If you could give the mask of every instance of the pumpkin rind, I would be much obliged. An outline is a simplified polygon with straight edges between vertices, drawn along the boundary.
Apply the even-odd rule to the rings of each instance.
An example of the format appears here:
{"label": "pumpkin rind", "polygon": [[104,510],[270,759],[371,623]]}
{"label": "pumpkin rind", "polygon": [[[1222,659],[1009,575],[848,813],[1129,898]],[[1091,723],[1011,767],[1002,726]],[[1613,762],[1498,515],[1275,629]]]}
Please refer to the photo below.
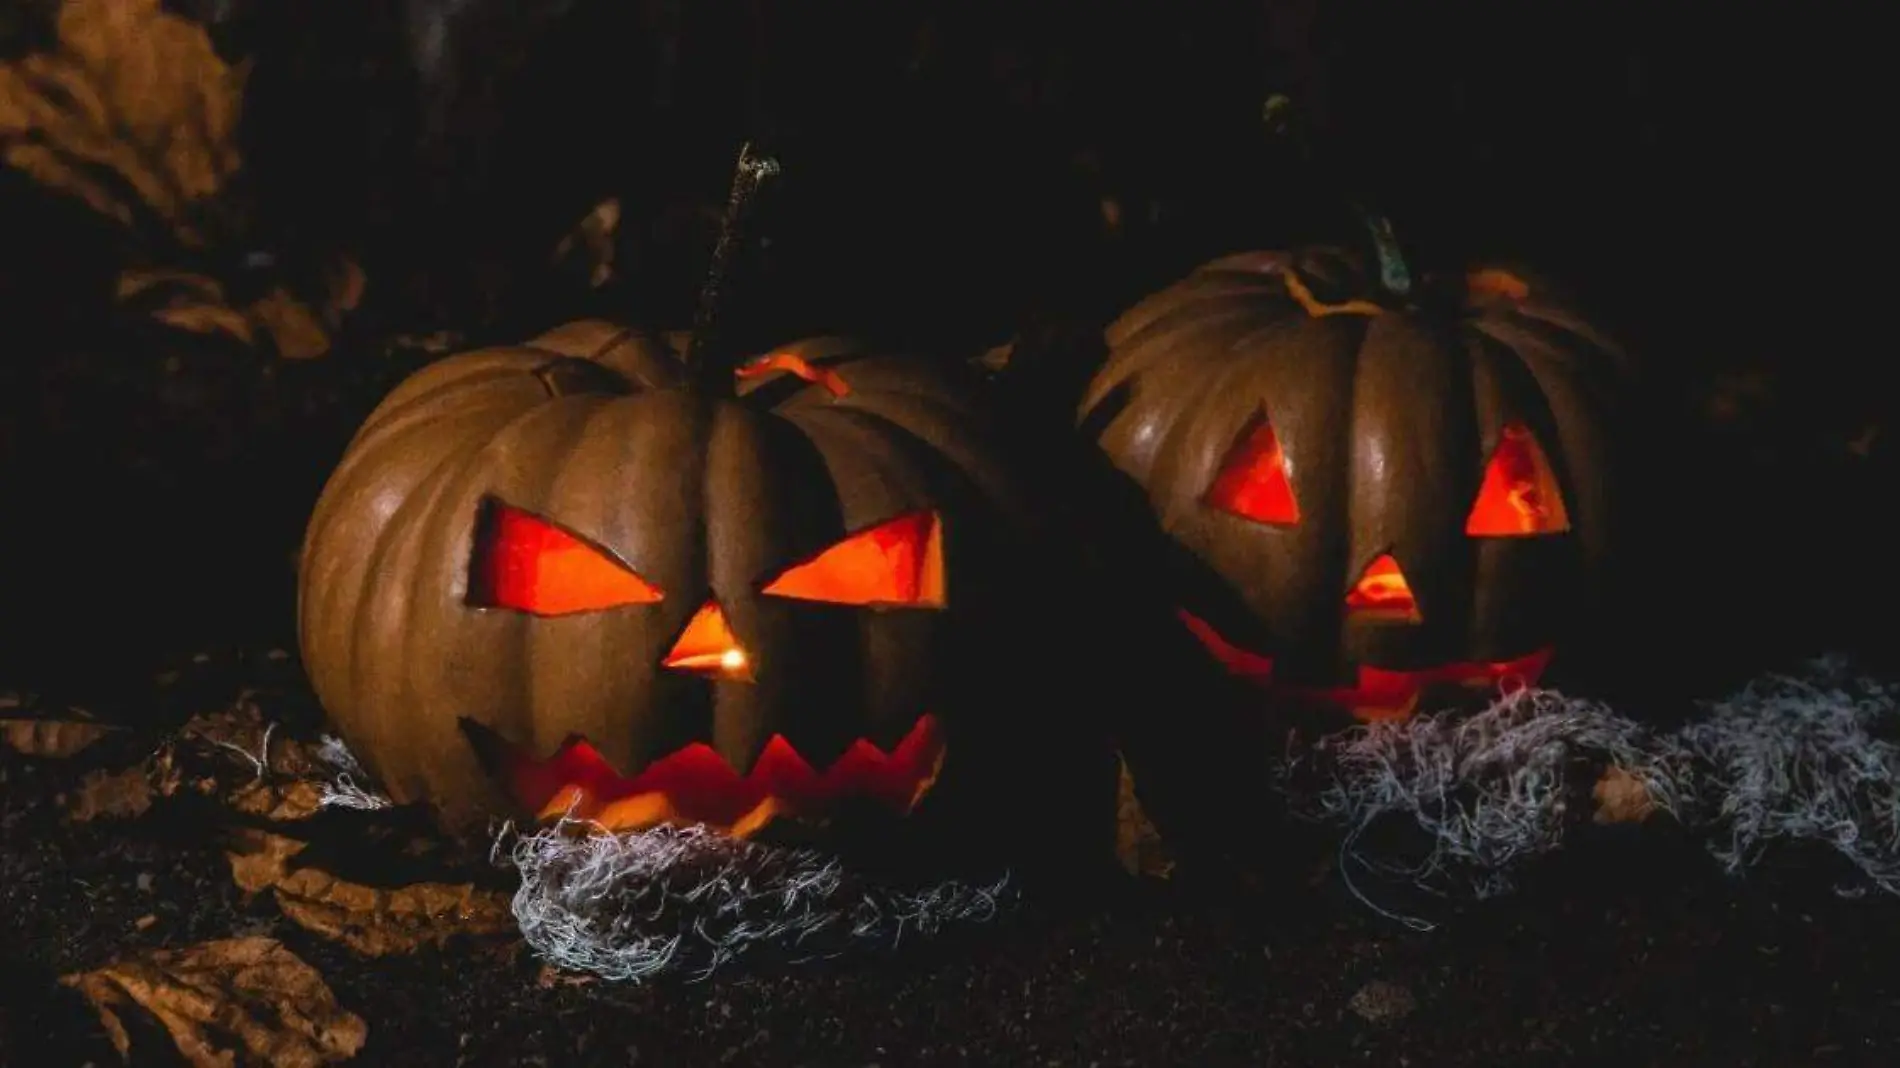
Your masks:
{"label": "pumpkin rind", "polygon": [[[1321,686],[1351,680],[1358,665],[1405,670],[1452,662],[1506,660],[1560,638],[1591,591],[1589,575],[1607,562],[1614,523],[1611,489],[1618,388],[1628,362],[1618,348],[1542,285],[1496,270],[1473,285],[1429,279],[1423,289],[1452,294],[1445,306],[1403,307],[1381,293],[1355,257],[1331,249],[1295,253],[1251,253],[1214,261],[1127,311],[1107,332],[1109,356],[1083,398],[1077,417],[1117,468],[1143,489],[1162,528],[1197,563],[1223,633],[1274,659],[1274,682]],[[1568,535],[1528,538],[1468,538],[1464,521],[1504,426],[1515,421],[1527,427],[1552,463],[1572,525]],[[1297,503],[1298,523],[1266,526],[1208,506],[1204,498],[1237,440],[1263,412],[1277,437]],[[1388,552],[1401,564],[1424,617],[1417,626],[1390,626],[1347,617],[1346,596],[1369,563]],[[1315,315],[1300,299],[1302,287],[1330,309]]]}
{"label": "pumpkin rind", "polygon": [[[579,734],[626,775],[692,742],[706,742],[743,775],[776,733],[821,770],[860,737],[889,750],[928,712],[943,719],[955,745],[958,677],[948,667],[1010,592],[1002,573],[1025,513],[970,396],[946,369],[827,338],[777,349],[844,375],[848,393],[786,375],[742,378],[736,399],[714,399],[682,386],[682,364],[660,340],[603,323],[581,322],[522,345],[456,355],[424,368],[391,393],[356,434],[312,514],[301,562],[300,641],[315,690],[347,740],[398,801],[432,800],[450,822],[467,824],[508,805],[458,728],[464,716],[541,755]],[[549,519],[607,550],[664,593],[660,603],[554,618],[465,604],[477,512],[488,499]],[[769,578],[849,534],[919,508],[936,511],[942,524],[949,592],[944,610],[880,610],[761,596]],[[715,598],[752,658],[752,682],[712,682],[659,666],[672,643],[706,601]]]}

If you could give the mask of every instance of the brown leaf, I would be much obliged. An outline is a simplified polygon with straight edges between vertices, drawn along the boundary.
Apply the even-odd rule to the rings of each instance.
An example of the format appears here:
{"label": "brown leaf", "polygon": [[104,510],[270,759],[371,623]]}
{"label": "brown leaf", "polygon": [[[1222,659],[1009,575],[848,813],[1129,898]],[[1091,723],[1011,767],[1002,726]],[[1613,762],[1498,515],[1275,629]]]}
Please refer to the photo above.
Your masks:
{"label": "brown leaf", "polygon": [[1592,793],[1597,806],[1592,820],[1599,824],[1624,823],[1641,823],[1654,813],[1656,806],[1642,779],[1618,767],[1610,767],[1594,785]]}
{"label": "brown leaf", "polygon": [[279,285],[245,307],[230,305],[218,280],[187,272],[146,268],[125,271],[116,288],[121,302],[136,301],[155,319],[179,329],[202,334],[224,334],[250,347],[267,338],[278,356],[288,359],[308,359],[324,355],[332,346],[332,335],[361,301],[367,285],[365,274],[354,261],[344,258],[327,273],[325,293],[313,303]]}
{"label": "brown leaf", "polygon": [[74,822],[86,822],[96,818],[135,818],[148,810],[159,792],[146,765],[142,765],[118,771],[94,771],[84,777],[75,795],[68,800],[66,818]]}
{"label": "brown leaf", "polygon": [[556,263],[573,260],[586,272],[590,287],[600,288],[614,277],[615,235],[621,219],[621,205],[618,198],[609,198],[595,205],[573,230],[558,241],[554,255]]}
{"label": "brown leaf", "polygon": [[323,355],[329,350],[331,342],[328,332],[318,313],[279,286],[273,289],[248,309],[248,315],[268,333],[278,354],[287,359],[307,359]]}
{"label": "brown leaf", "polygon": [[1126,762],[1121,760],[1116,850],[1120,865],[1132,875],[1165,879],[1171,876],[1175,866],[1175,862],[1160,834],[1148,816],[1139,798],[1134,777]]}
{"label": "brown leaf", "polygon": [[335,996],[315,970],[274,940],[253,937],[209,942],[179,950],[155,950],[96,970],[62,977],[62,983],[79,991],[94,1005],[115,1048],[129,1060],[133,1049],[125,1013],[141,1008],[163,1026],[187,1064],[200,1068],[228,1068],[235,1063],[258,1063],[284,1068],[307,1068],[344,1061],[359,1053],[367,1037],[367,1026],[361,1018],[339,1006]]}
{"label": "brown leaf", "polygon": [[313,867],[292,868],[292,862],[306,845],[283,836],[250,831],[240,836],[238,848],[228,852],[235,882],[248,894],[270,889],[284,914],[310,931],[342,942],[357,952],[369,956],[411,952],[429,946],[439,946],[458,935],[487,936],[508,934],[516,930],[505,894],[475,889],[471,884],[419,883],[393,888],[378,888],[347,882]]}
{"label": "brown leaf", "polygon": [[119,728],[83,719],[19,718],[0,718],[0,742],[28,756],[63,758],[73,756]]}
{"label": "brown leaf", "polygon": [[56,49],[0,64],[0,158],[44,184],[83,200],[96,210],[131,227],[155,218],[181,246],[197,247],[205,241],[192,217],[196,206],[213,198],[240,164],[234,141],[246,73],[222,62],[203,27],[164,11],[160,0],[67,0],[59,11]]}
{"label": "brown leaf", "polygon": [[323,788],[319,783],[304,779],[281,781],[254,779],[228,794],[227,801],[239,812],[276,821],[291,821],[310,818],[323,808]]}

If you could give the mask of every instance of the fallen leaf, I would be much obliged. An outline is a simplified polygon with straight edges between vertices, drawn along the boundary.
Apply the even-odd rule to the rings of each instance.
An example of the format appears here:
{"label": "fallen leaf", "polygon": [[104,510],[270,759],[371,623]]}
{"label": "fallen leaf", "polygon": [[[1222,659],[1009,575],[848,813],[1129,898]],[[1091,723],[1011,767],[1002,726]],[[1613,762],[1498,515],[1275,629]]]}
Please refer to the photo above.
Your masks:
{"label": "fallen leaf", "polygon": [[367,957],[410,952],[464,935],[481,937],[508,934],[516,930],[506,895],[466,885],[428,882],[383,889],[349,882],[312,867],[293,868],[291,862],[304,850],[306,844],[284,836],[249,830],[238,837],[238,847],[227,852],[235,883],[248,894],[270,889],[284,914],[305,929],[339,941]]}
{"label": "fallen leaf", "polygon": [[84,719],[0,718],[0,742],[25,755],[40,757],[64,758],[73,756],[117,729],[112,726]]}
{"label": "fallen leaf", "polygon": [[277,782],[264,779],[255,779],[229,794],[228,801],[232,807],[243,813],[278,821],[291,821],[305,819],[319,812],[324,806],[325,789],[319,783],[304,779]]}
{"label": "fallen leaf", "polygon": [[554,255],[555,262],[574,261],[587,273],[589,287],[600,288],[614,277],[615,236],[621,217],[621,205],[618,198],[608,198],[595,205],[581,221],[557,244]]}
{"label": "fallen leaf", "polygon": [[161,0],[65,0],[56,19],[57,48],[0,64],[0,160],[47,186],[76,197],[100,213],[137,229],[161,229],[184,248],[202,247],[206,238],[197,209],[218,194],[240,163],[235,141],[246,71],[223,63],[203,27],[165,11]]}
{"label": "fallen leaf", "polygon": [[538,971],[536,983],[539,988],[545,990],[566,986],[571,987],[591,985],[598,980],[598,976],[587,974],[574,974],[562,972],[553,965],[544,963]]}
{"label": "fallen leaf", "polygon": [[85,776],[66,806],[66,818],[74,822],[85,822],[99,818],[132,818],[141,815],[149,809],[158,791],[146,765],[116,771],[94,771]]}
{"label": "fallen leaf", "polygon": [[1408,987],[1384,980],[1375,980],[1362,986],[1350,999],[1349,1008],[1366,1021],[1377,1024],[1391,1023],[1410,1014],[1417,1008],[1416,997]]}
{"label": "fallen leaf", "polygon": [[267,340],[277,356],[298,361],[326,355],[333,343],[333,335],[361,301],[367,284],[365,274],[354,260],[340,259],[327,274],[324,292],[310,301],[279,284],[246,306],[229,304],[222,286],[215,278],[162,268],[137,268],[122,273],[116,289],[121,302],[133,302],[157,320],[178,329],[201,334],[223,334],[249,347]]}
{"label": "fallen leaf", "polygon": [[196,1068],[227,1068],[235,1063],[261,1063],[283,1068],[307,1068],[344,1061],[358,1054],[367,1038],[367,1026],[360,1017],[340,1007],[335,996],[315,970],[274,940],[254,937],[215,941],[177,950],[156,950],[95,970],[61,977],[62,983],[79,991],[94,1005],[115,1048],[129,1060],[133,1051],[125,1014],[133,1008],[143,1009],[161,1024],[185,1061]]}
{"label": "fallen leaf", "polygon": [[1655,811],[1656,806],[1642,779],[1621,768],[1611,766],[1595,783],[1592,793],[1596,806],[1592,821],[1599,824],[1644,822]]}
{"label": "fallen leaf", "polygon": [[1013,340],[996,346],[988,350],[984,354],[977,358],[977,364],[984,369],[994,372],[1001,372],[1007,369],[1016,346]]}
{"label": "fallen leaf", "polygon": [[1158,830],[1148,816],[1140,800],[1133,775],[1126,762],[1122,759],[1120,769],[1116,850],[1119,863],[1130,874],[1164,879],[1171,876],[1176,864]]}

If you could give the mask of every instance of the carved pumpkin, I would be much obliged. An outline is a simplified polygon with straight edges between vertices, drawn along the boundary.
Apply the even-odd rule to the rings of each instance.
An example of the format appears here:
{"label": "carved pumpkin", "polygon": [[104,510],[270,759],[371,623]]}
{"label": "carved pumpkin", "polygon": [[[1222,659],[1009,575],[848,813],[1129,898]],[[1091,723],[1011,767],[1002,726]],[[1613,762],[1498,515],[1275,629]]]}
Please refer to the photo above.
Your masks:
{"label": "carved pumpkin", "polygon": [[1079,414],[1085,432],[1143,492],[1179,557],[1179,619],[1228,670],[1310,703],[1371,719],[1405,717],[1436,686],[1493,688],[1506,677],[1536,682],[1591,600],[1595,572],[1609,556],[1616,399],[1625,360],[1618,348],[1546,287],[1520,273],[1488,268],[1412,283],[1402,260],[1385,254],[1375,267],[1346,251],[1320,249],[1290,254],[1249,253],[1216,260],[1127,311],[1109,330],[1107,359],[1084,395]]}
{"label": "carved pumpkin", "polygon": [[1012,574],[1023,513],[957,369],[881,354],[835,338],[802,342],[740,366],[726,396],[687,381],[681,359],[658,338],[596,322],[579,322],[522,345],[453,356],[420,370],[381,402],[350,445],[314,510],[301,562],[301,643],[314,688],[344,736],[399,801],[432,801],[450,823],[466,825],[512,804],[546,815],[571,809],[617,828],[690,821],[745,835],[777,816],[825,819],[854,810],[903,816],[921,801],[964,739],[1017,726],[975,721],[986,703],[969,699],[1023,590]]}

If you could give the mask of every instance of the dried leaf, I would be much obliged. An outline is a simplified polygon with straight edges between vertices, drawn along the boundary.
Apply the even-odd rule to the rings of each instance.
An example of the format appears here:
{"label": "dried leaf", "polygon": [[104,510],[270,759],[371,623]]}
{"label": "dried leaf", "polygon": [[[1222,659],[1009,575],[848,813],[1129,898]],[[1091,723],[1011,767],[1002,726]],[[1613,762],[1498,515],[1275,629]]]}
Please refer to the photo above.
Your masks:
{"label": "dried leaf", "polygon": [[218,193],[240,162],[234,142],[246,73],[222,62],[203,27],[164,11],[160,0],[66,0],[57,19],[57,49],[0,64],[0,160],[132,227],[156,221],[183,247],[200,247],[206,238],[194,220],[195,210]]}
{"label": "dried leaf", "polygon": [[614,275],[615,237],[621,218],[621,205],[618,198],[609,198],[596,205],[556,246],[554,257],[557,263],[573,260],[586,272],[590,287],[598,288],[610,282]]}
{"label": "dried leaf", "polygon": [[439,946],[459,935],[488,936],[512,933],[516,929],[505,894],[477,889],[468,884],[419,883],[393,888],[378,888],[347,882],[313,867],[293,868],[291,863],[306,844],[283,836],[252,831],[240,836],[238,847],[228,852],[234,880],[247,894],[270,889],[284,914],[308,930],[339,941],[365,956],[412,952],[428,946]]}
{"label": "dried leaf", "polygon": [[156,796],[161,796],[159,785],[155,783],[147,766],[142,765],[114,772],[94,771],[83,778],[75,795],[67,801],[66,818],[74,822],[85,822],[98,818],[135,818],[148,810]]}
{"label": "dried leaf", "polygon": [[129,1061],[133,1049],[125,1015],[132,1008],[144,1009],[163,1026],[187,1064],[200,1068],[227,1068],[235,1063],[259,1063],[285,1068],[306,1068],[345,1061],[360,1052],[368,1034],[364,1020],[339,1006],[335,996],[315,970],[273,939],[243,938],[210,942],[179,950],[157,950],[92,971],[65,976],[60,982],[79,991],[94,1005],[114,1046]]}
{"label": "dried leaf", "polygon": [[1138,795],[1132,772],[1124,759],[1121,763],[1118,801],[1117,858],[1123,868],[1132,875],[1166,879],[1171,876],[1176,864],[1159,832],[1147,815]]}
{"label": "dried leaf", "polygon": [[276,821],[291,821],[309,818],[323,809],[324,789],[319,783],[303,779],[280,781],[254,779],[235,790],[226,798],[232,807],[243,813]]}
{"label": "dried leaf", "polygon": [[1620,768],[1611,767],[1597,780],[1592,792],[1597,806],[1592,820],[1599,824],[1624,823],[1641,823],[1654,813],[1656,806],[1645,785],[1643,780]]}
{"label": "dried leaf", "polygon": [[248,309],[248,315],[268,333],[278,354],[286,359],[305,359],[321,356],[329,350],[331,342],[328,332],[318,313],[279,286],[273,289]]}
{"label": "dried leaf", "polygon": [[1014,353],[1015,343],[1013,340],[996,346],[988,350],[976,360],[977,365],[984,369],[994,372],[1001,372],[1007,369]]}
{"label": "dried leaf", "polygon": [[213,278],[167,269],[136,269],[125,271],[116,286],[120,302],[135,301],[148,309],[151,316],[175,328],[201,334],[224,334],[250,347],[267,338],[278,356],[288,359],[308,359],[324,355],[332,347],[332,335],[360,303],[366,288],[366,275],[354,261],[343,258],[327,275],[323,297],[312,304],[280,284],[246,307],[228,304],[222,285]]}
{"label": "dried leaf", "polygon": [[0,718],[0,742],[28,756],[63,758],[73,756],[119,728],[84,719]]}

